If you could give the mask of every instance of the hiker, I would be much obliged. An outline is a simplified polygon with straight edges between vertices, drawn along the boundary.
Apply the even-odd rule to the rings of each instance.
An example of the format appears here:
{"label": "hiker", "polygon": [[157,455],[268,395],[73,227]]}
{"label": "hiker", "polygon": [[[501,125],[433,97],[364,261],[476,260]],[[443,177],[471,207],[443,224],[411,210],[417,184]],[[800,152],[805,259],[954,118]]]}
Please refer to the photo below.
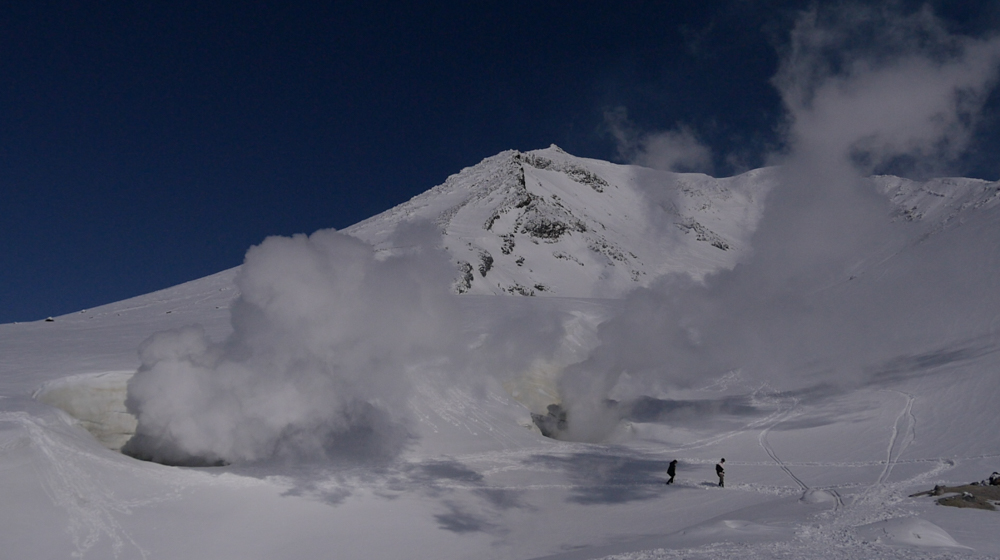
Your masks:
{"label": "hiker", "polygon": [[676,473],[676,466],[678,462],[677,460],[672,460],[669,465],[667,470],[667,474],[671,477],[664,483],[668,485],[674,482],[674,478]]}
{"label": "hiker", "polygon": [[991,473],[993,474],[989,477],[989,485],[994,486],[1000,486],[1000,473],[996,472]]}
{"label": "hiker", "polygon": [[719,486],[724,488],[724,479],[725,473],[724,466],[725,460],[723,457],[717,465],[716,463],[715,469],[717,474],[719,478]]}

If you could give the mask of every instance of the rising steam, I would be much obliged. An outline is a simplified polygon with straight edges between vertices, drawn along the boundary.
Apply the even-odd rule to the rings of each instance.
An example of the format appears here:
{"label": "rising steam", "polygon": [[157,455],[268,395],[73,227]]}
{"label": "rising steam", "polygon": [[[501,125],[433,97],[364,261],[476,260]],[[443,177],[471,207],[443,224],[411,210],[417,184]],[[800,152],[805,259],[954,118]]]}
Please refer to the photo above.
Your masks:
{"label": "rising steam", "polygon": [[[628,295],[619,314],[599,327],[600,344],[585,361],[567,369],[558,387],[570,420],[567,438],[598,442],[610,434],[621,417],[607,405],[609,398],[668,394],[673,389],[691,387],[735,370],[784,387],[820,386],[843,387],[865,382],[880,365],[953,343],[961,346],[986,330],[1000,307],[995,288],[1000,280],[1000,266],[987,255],[937,242],[908,247],[915,226],[891,219],[889,203],[864,176],[887,171],[920,175],[943,170],[969,146],[984,101],[996,82],[1000,56],[1000,39],[978,39],[951,35],[927,9],[905,16],[889,9],[849,6],[828,10],[815,9],[799,17],[774,83],[785,103],[787,149],[770,158],[780,167],[778,184],[768,195],[765,213],[752,240],[753,255],[734,269],[708,277],[702,284],[676,275]],[[627,390],[620,382],[627,373]]]}
{"label": "rising steam", "polygon": [[127,404],[140,423],[136,434],[123,451],[162,462],[181,464],[250,461],[271,457],[341,457],[380,458],[396,454],[408,441],[406,400],[410,392],[410,369],[447,356],[451,346],[460,342],[453,299],[448,293],[451,265],[438,247],[440,236],[431,226],[415,226],[401,232],[411,249],[400,255],[378,260],[371,247],[349,236],[329,230],[289,238],[271,237],[249,251],[237,282],[241,295],[232,308],[233,334],[224,342],[212,343],[198,326],[156,334],[140,347],[141,367],[130,383]]}

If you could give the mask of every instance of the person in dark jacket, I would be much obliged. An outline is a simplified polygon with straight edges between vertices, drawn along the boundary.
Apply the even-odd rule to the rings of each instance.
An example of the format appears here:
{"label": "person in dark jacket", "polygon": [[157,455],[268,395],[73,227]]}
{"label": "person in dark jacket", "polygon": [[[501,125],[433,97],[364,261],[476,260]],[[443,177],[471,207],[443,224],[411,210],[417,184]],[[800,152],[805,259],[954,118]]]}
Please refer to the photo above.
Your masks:
{"label": "person in dark jacket", "polygon": [[672,460],[668,466],[667,473],[670,477],[666,484],[670,484],[674,482],[674,478],[676,473],[676,466],[678,462],[677,460]]}
{"label": "person in dark jacket", "polygon": [[719,463],[715,465],[716,472],[719,478],[719,486],[724,488],[724,478],[725,474],[724,465],[726,459],[722,458]]}

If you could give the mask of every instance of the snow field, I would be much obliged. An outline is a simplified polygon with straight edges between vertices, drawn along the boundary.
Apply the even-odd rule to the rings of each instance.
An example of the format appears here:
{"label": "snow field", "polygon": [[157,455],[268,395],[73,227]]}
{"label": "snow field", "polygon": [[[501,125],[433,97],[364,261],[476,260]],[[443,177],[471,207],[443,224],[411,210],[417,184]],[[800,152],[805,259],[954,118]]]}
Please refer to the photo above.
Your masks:
{"label": "snow field", "polygon": [[[443,391],[428,385],[413,398],[420,415],[422,443],[393,464],[379,467],[270,464],[212,469],[182,469],[135,461],[104,448],[67,415],[13,394],[2,400],[0,463],[8,484],[3,485],[4,541],[13,551],[94,558],[265,558],[280,552],[303,558],[335,549],[341,558],[405,558],[413,548],[441,558],[485,557],[644,558],[868,558],[1000,557],[992,537],[1000,522],[991,512],[955,510],[906,496],[941,482],[969,482],[995,470],[1000,446],[974,407],[990,402],[995,354],[888,386],[852,391],[813,403],[775,393],[755,395],[756,411],[671,430],[652,423],[632,426],[639,436],[646,427],[664,438],[603,445],[548,441],[526,426],[527,411],[496,386],[484,395],[454,387]],[[714,462],[727,457],[727,489],[715,488]],[[676,485],[664,486],[666,463],[680,460]],[[688,393],[688,397],[719,395],[718,386]],[[731,377],[724,391],[746,390]],[[56,539],[37,527],[60,528]]]}
{"label": "snow field", "polygon": [[[932,498],[907,497],[936,485],[979,481],[1000,466],[1000,436],[993,420],[999,394],[1000,330],[996,202],[966,189],[951,199],[928,204],[924,216],[905,230],[910,237],[891,247],[853,238],[839,267],[772,293],[743,317],[721,308],[718,323],[700,322],[704,309],[674,305],[658,291],[636,301],[551,297],[456,296],[453,328],[474,342],[461,354],[490,355],[482,379],[465,371],[443,371],[434,360],[396,360],[412,385],[399,412],[412,436],[397,454],[381,461],[271,459],[214,468],[175,468],[135,460],[110,450],[86,431],[121,409],[123,381],[140,366],[136,349],[152,334],[198,322],[213,342],[230,335],[235,269],[154,294],[42,322],[0,326],[0,534],[1,549],[12,557],[141,558],[442,558],[1000,558],[1000,514],[935,506]],[[623,418],[600,444],[541,438],[529,415],[561,397],[567,369],[584,377],[609,373],[609,392]],[[736,349],[749,350],[740,368],[703,378],[681,370],[677,384],[652,380],[615,348],[589,362],[596,348],[614,343],[649,335],[653,368],[668,365],[693,341],[695,367]],[[389,236],[398,222],[429,208],[485,233],[463,186],[456,178],[434,194],[357,227]],[[722,235],[742,202],[721,196],[696,176],[683,176],[703,225]],[[609,321],[623,308],[658,317],[689,310],[691,323],[670,342],[647,321]],[[682,268],[723,266],[707,257],[723,252],[671,225],[685,246],[698,249],[674,264]],[[527,170],[565,199],[603,194],[544,169]],[[738,277],[709,295],[740,305],[760,292],[722,290],[756,285]],[[609,183],[625,189],[635,169],[592,162]],[[727,488],[718,488],[712,465],[726,457]],[[679,460],[676,485],[663,485],[671,459]],[[748,175],[733,196],[764,187]],[[754,247],[756,254],[778,255],[784,246]],[[903,194],[919,209],[925,198],[911,189]],[[382,263],[402,247],[377,247]],[[683,296],[699,293],[694,285],[680,285]],[[799,323],[802,308],[820,315]],[[623,229],[618,238],[643,237]],[[514,341],[498,350],[489,342]],[[493,172],[482,165],[472,175]]]}

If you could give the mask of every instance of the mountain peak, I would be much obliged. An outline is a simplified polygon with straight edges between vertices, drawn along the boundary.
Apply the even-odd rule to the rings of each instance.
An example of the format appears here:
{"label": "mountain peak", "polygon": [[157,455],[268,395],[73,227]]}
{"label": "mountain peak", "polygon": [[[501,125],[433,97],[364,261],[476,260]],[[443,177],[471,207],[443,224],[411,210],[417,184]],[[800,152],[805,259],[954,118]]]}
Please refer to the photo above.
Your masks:
{"label": "mountain peak", "polygon": [[401,222],[423,219],[436,223],[444,234],[446,248],[456,264],[458,279],[454,288],[457,293],[579,297],[617,297],[668,272],[686,272],[698,277],[720,268],[734,266],[759,218],[763,196],[770,187],[770,173],[755,172],[734,178],[718,179],[699,174],[681,174],[572,156],[554,144],[548,148],[526,152],[505,151],[451,176],[443,183],[397,207],[348,228],[344,232],[373,244],[378,251],[394,252],[390,235]]}

